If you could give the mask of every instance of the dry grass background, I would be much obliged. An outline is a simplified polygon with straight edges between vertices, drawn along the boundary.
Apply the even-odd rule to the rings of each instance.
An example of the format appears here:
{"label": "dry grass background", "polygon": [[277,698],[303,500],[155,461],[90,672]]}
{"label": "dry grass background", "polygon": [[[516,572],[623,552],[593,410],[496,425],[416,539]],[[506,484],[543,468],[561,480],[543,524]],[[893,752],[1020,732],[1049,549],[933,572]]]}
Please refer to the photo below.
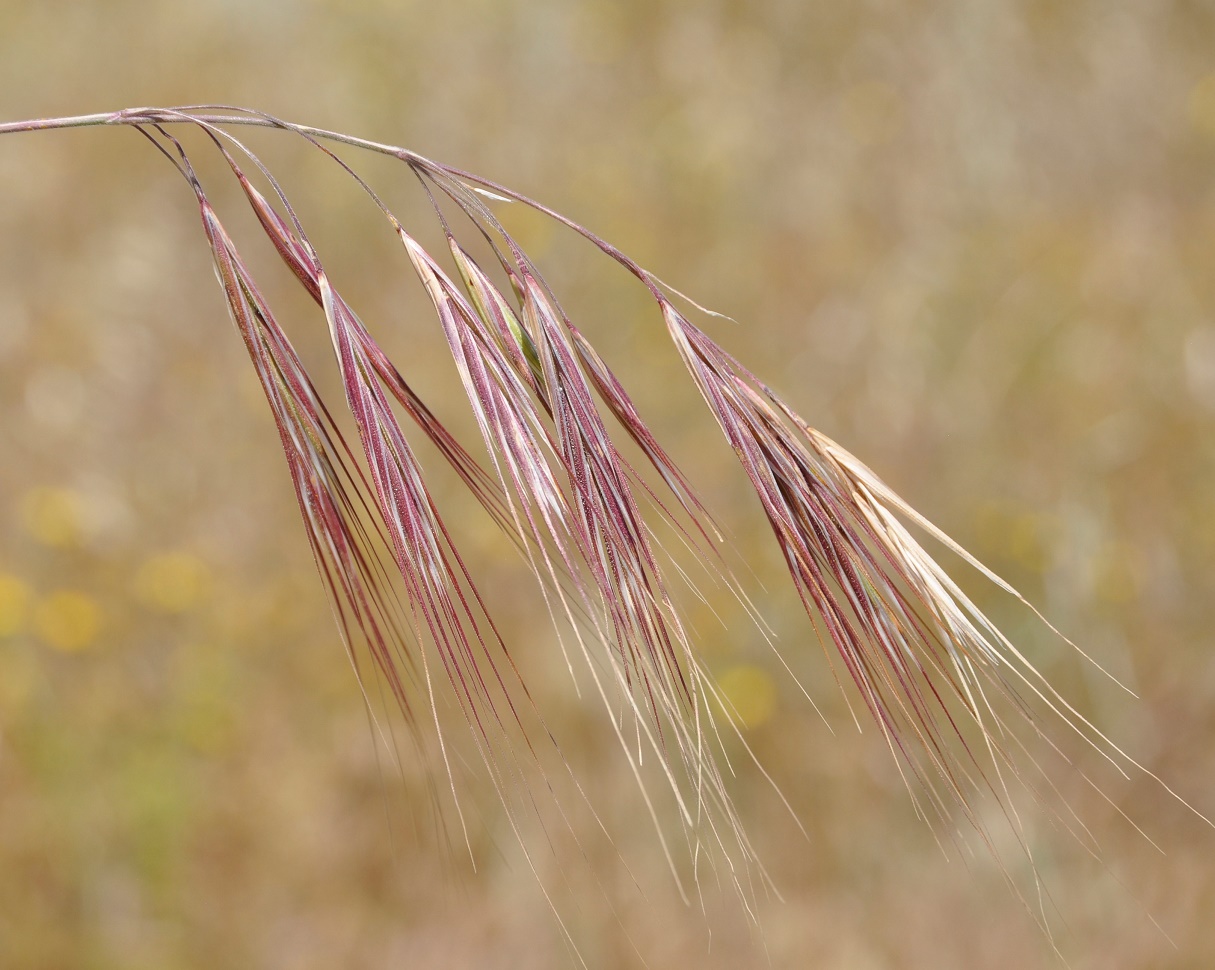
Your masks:
{"label": "dry grass background", "polygon": [[[1203,3],[1033,2],[331,2],[37,4],[0,1],[0,115],[4,120],[150,104],[227,101],[407,146],[497,179],[573,215],[700,300],[741,320],[712,331],[801,410],[999,571],[1142,695],[1131,703],[1008,605],[984,599],[1040,665],[1137,756],[1209,813],[1215,806],[1215,443],[1215,10]],[[306,550],[270,420],[226,315],[188,189],[131,131],[30,134],[0,141],[0,959],[3,967],[557,967],[571,964],[554,924],[486,797],[477,831],[506,847],[476,874],[435,836],[414,779],[383,768]],[[658,315],[602,261],[539,221],[516,215],[518,231],[667,442],[732,528],[761,581],[784,648],[818,673],[821,701],[841,728],[833,738],[777,678],[773,702],[752,631],[701,627],[705,655],[757,701],[752,739],[805,819],[811,841],[802,841],[766,789],[742,777],[738,797],[785,897],[761,913],[774,967],[1020,967],[1060,965],[984,855],[947,860],[912,812],[879,738],[853,735],[746,483],[667,346]],[[1058,943],[1073,967],[1205,967],[1215,962],[1215,838],[1147,781],[1135,779],[1109,792],[1166,850],[1159,855],[1079,783],[1062,781],[1107,849],[1109,874],[1043,824],[1034,831],[1035,855],[1064,918]],[[589,867],[558,846],[576,895],[597,876],[618,908],[583,907],[572,928],[591,967],[641,966],[625,931],[653,967],[764,965],[765,956],[729,896],[709,893],[712,951],[702,914],[679,904],[598,710],[574,702],[562,669],[538,687],[647,893],[631,888],[607,845],[589,841]],[[372,211],[280,135],[261,140],[352,300],[458,423],[460,393],[436,332],[410,330],[409,272]],[[510,637],[538,656],[548,646],[499,542],[470,525],[465,538]],[[282,286],[303,349],[324,360],[324,324]],[[1137,897],[1177,942],[1174,950],[1141,914]],[[404,198],[404,172],[371,168]]]}

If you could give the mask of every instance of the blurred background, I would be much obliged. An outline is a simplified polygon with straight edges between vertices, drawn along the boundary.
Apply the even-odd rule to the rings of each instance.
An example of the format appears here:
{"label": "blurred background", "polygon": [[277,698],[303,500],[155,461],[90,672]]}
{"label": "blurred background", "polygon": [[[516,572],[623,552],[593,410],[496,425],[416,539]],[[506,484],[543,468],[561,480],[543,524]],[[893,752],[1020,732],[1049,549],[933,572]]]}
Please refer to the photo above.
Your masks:
{"label": "blurred background", "polygon": [[[131,0],[71,5],[0,0],[0,121],[154,105],[226,102],[401,145],[498,180],[566,212],[735,323],[708,321],[710,334],[1042,608],[1051,620],[1140,695],[1131,700],[1005,599],[971,581],[967,586],[1089,718],[1203,812],[1215,812],[1215,214],[1215,7],[1190,0],[875,2],[274,0],[183,5]],[[189,188],[134,131],[93,129],[0,137],[0,964],[6,968],[568,967],[575,962],[487,784],[469,778],[472,839],[490,846],[473,872],[462,837],[437,834],[423,783],[381,757],[308,552],[272,423],[220,296]],[[1062,965],[981,844],[917,820],[878,732],[856,734],[745,480],[666,341],[659,316],[606,259],[516,206],[503,214],[734,537],[784,653],[803,671],[836,734],[824,728],[741,617],[694,617],[706,661],[745,709],[749,738],[808,829],[804,839],[756,773],[739,770],[737,800],[784,899],[761,898],[756,932],[728,891],[706,879],[703,902],[681,902],[602,710],[576,698],[521,568],[436,467],[443,511],[632,876],[592,820],[576,818],[580,850],[529,838],[535,861],[589,967],[1018,967]],[[1081,751],[1079,766],[1104,782],[1108,803],[1073,773],[1052,776],[1105,849],[1099,865],[1040,814],[1026,821],[1061,953],[1074,968],[1215,966],[1215,835],[1148,778],[1119,779]],[[300,144],[266,133],[250,136],[292,195],[340,286],[446,421],[475,442],[450,359],[381,217]],[[324,322],[291,287],[200,142],[200,166],[304,353],[332,395]],[[400,211],[425,222],[425,204],[404,170],[370,158],[362,167]]]}

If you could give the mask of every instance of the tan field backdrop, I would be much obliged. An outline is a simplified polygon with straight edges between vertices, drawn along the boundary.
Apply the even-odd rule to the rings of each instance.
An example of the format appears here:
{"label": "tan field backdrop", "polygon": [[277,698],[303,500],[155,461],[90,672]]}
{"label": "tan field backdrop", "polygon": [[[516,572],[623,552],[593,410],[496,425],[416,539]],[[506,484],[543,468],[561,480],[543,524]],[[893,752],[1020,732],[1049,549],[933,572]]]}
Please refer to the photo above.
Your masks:
{"label": "tan field backdrop", "polygon": [[[880,734],[855,729],[745,479],[669,345],[659,315],[607,259],[515,206],[502,212],[735,539],[753,593],[835,731],[828,732],[737,609],[691,609],[700,650],[748,721],[747,736],[806,826],[804,839],[761,777],[740,767],[734,794],[784,900],[761,895],[756,930],[728,891],[703,874],[704,902],[682,903],[602,709],[575,695],[524,569],[437,471],[441,501],[485,593],[614,843],[583,812],[571,818],[582,845],[528,830],[539,882],[526,867],[489,787],[466,779],[476,872],[454,820],[438,828],[417,766],[382,756],[310,559],[272,423],[220,296],[189,188],[134,131],[93,129],[0,137],[0,967],[34,968],[550,968],[576,965],[539,888],[552,892],[588,967],[999,968],[1064,965],[1036,924],[1033,880],[1015,844],[997,846],[1030,902],[1023,906],[974,834],[918,821]],[[803,413],[1024,592],[1047,616],[1140,695],[1132,700],[1006,599],[968,579],[967,586],[1082,711],[1206,814],[1215,809],[1215,6],[1190,0],[958,0],[954,2],[419,0],[59,3],[0,0],[0,121],[149,105],[227,102],[396,144],[501,181],[576,218],[700,301],[737,319],[704,326]],[[1074,774],[1051,775],[1104,848],[1098,864],[1038,811],[1024,819],[1058,948],[1073,968],[1215,967],[1215,834],[1142,774],[1121,780],[1089,753],[1080,766],[1103,780],[1108,803]],[[286,134],[250,136],[280,177],[349,298],[452,427],[476,441],[453,367],[405,260],[376,211]],[[199,162],[324,387],[335,393],[323,319],[292,288],[212,160]],[[427,207],[405,169],[370,159],[365,169],[402,212],[425,223]]]}

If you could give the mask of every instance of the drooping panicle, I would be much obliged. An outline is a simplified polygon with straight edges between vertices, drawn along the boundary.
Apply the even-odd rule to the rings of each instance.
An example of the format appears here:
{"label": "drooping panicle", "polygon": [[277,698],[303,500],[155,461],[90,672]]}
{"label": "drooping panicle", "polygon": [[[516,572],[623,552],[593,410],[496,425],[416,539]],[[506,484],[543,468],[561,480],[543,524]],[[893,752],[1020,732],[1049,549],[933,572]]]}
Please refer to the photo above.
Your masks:
{"label": "drooping panicle", "polygon": [[[694,866],[709,843],[747,901],[754,857],[721,769],[736,742],[751,751],[710,668],[689,642],[668,577],[688,578],[665,546],[671,524],[711,577],[752,611],[716,548],[720,533],[686,477],[647,426],[623,384],[567,314],[538,268],[498,221],[489,202],[518,201],[578,232],[640,281],[655,298],[679,354],[757,495],[799,597],[848,697],[856,697],[895,755],[918,809],[927,818],[965,817],[991,846],[980,797],[991,794],[1020,839],[1024,833],[1006,779],[1013,776],[1040,799],[1045,773],[1017,732],[1029,733],[1066,759],[1047,730],[1062,723],[1116,765],[1140,767],[1068,703],[976,606],[911,534],[914,526],[1017,599],[1021,595],[923,518],[854,456],[806,423],[786,402],[674,307],[675,291],[593,232],[510,189],[401,149],[280,121],[256,111],[214,108],[138,109],[85,119],[88,123],[132,125],[158,145],[193,186],[226,299],[273,413],[308,538],[361,683],[358,642],[364,643],[421,745],[416,695],[425,692],[441,747],[434,659],[517,833],[510,790],[521,775],[516,747],[536,755],[520,712],[548,732],[457,550],[395,408],[403,410],[525,557],[551,615],[571,673],[575,656],[594,683],[676,870],[640,771],[643,750],[651,751],[670,788]],[[238,123],[290,130],[338,163],[386,214],[431,302],[488,455],[484,468],[425,405],[334,285],[276,179],[226,127]],[[221,150],[278,256],[324,313],[345,397],[362,446],[360,457],[350,450],[210,203],[180,145],[164,126],[194,124]],[[321,140],[389,154],[407,163],[433,201],[457,271],[451,277],[357,173]],[[458,239],[443,213],[454,201],[494,253],[510,286],[499,287]],[[273,204],[247,178],[235,160],[248,158],[271,185]],[[735,737],[722,740],[714,716],[721,708]],[[787,671],[791,650],[769,640]],[[617,441],[643,456],[634,468]]]}

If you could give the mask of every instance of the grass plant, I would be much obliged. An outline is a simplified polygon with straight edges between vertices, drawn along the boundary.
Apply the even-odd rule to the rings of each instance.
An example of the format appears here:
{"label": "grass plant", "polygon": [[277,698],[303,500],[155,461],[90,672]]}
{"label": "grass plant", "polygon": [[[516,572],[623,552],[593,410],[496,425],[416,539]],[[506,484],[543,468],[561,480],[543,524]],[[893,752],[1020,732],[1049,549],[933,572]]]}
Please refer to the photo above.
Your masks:
{"label": "grass plant", "polygon": [[[671,871],[688,899],[700,891],[702,868],[712,862],[749,910],[770,886],[735,803],[730,752],[750,754],[744,723],[698,651],[680,602],[684,595],[735,598],[751,616],[809,705],[813,703],[789,660],[804,644],[777,643],[737,574],[723,532],[692,483],[652,432],[621,380],[578,327],[545,276],[495,214],[503,205],[525,206],[581,235],[645,289],[699,393],[754,490],[808,619],[808,634],[822,647],[860,725],[872,724],[900,767],[915,811],[942,833],[959,821],[995,854],[1005,826],[1034,872],[1033,848],[1022,817],[1024,794],[1095,855],[1100,848],[1054,788],[1042,762],[1086,745],[1121,773],[1148,772],[1055,688],[978,607],[916,537],[926,537],[1037,614],[1017,591],[916,511],[864,463],[804,421],[789,403],[691,320],[707,312],[595,233],[512,189],[403,149],[227,106],[140,109],[0,125],[0,134],[96,125],[132,127],[166,157],[192,189],[223,294],[274,419],[311,550],[356,675],[370,698],[374,680],[387,688],[418,757],[432,757],[466,841],[456,750],[468,744],[521,838],[544,793],[519,791],[525,762],[551,756],[569,768],[440,510],[415,446],[428,441],[516,548],[543,597],[553,625],[554,658],[597,697],[630,765]],[[236,133],[248,126],[276,129],[327,156],[363,189],[399,239],[454,361],[482,441],[462,443],[437,419],[331,278],[283,187]],[[324,317],[357,443],[347,439],[214,206],[178,132],[184,125],[202,133],[204,149],[220,153],[270,244]],[[358,174],[349,158],[360,151],[387,154],[430,200],[447,251],[429,251]],[[1052,922],[1035,874],[1027,888],[1006,871],[1009,886],[1044,929]],[[467,730],[459,744],[447,738],[443,712],[453,705]],[[671,832],[659,800],[673,804]],[[570,791],[586,798],[570,769]],[[392,728],[379,725],[392,752]]]}

